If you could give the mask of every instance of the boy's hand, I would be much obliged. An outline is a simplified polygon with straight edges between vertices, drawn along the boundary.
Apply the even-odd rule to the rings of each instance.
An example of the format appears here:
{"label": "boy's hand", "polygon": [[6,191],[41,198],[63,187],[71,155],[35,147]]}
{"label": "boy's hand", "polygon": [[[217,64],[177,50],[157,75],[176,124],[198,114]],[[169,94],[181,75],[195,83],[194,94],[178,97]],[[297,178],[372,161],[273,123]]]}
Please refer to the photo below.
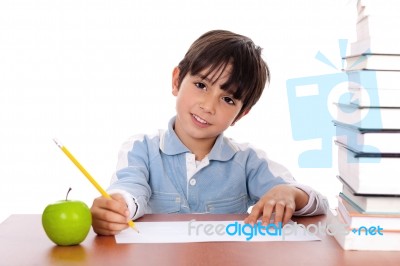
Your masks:
{"label": "boy's hand", "polygon": [[123,197],[119,194],[112,194],[111,197],[113,199],[108,199],[103,197],[99,197],[94,200],[91,208],[92,218],[92,225],[94,232],[100,235],[113,235],[117,234],[128,227],[129,213],[126,203]]}
{"label": "boy's hand", "polygon": [[254,225],[257,221],[260,216],[262,216],[262,223],[264,226],[270,223],[270,220],[273,212],[275,212],[274,222],[277,226],[280,221],[282,224],[286,224],[289,221],[293,214],[295,210],[298,210],[304,207],[308,202],[309,198],[308,194],[301,190],[293,186],[284,184],[285,185],[278,185],[274,187],[270,190],[254,205],[250,214],[243,222],[248,223]]}

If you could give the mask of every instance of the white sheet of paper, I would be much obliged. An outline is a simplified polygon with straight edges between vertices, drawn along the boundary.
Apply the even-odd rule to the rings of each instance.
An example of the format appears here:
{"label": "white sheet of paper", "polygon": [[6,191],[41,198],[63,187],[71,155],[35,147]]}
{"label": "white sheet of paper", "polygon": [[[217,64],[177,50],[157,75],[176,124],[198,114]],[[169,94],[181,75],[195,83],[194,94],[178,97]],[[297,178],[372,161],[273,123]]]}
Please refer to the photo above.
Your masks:
{"label": "white sheet of paper", "polygon": [[310,241],[321,240],[316,235],[309,232],[304,228],[296,226],[294,230],[294,224],[290,223],[292,227],[285,227],[280,230],[270,227],[268,231],[254,228],[244,224],[243,221],[193,221],[163,222],[135,222],[135,226],[141,232],[138,233],[130,228],[123,231],[119,234],[115,236],[116,243],[120,244],[127,243],[179,243],[202,242],[219,242],[258,241]]}

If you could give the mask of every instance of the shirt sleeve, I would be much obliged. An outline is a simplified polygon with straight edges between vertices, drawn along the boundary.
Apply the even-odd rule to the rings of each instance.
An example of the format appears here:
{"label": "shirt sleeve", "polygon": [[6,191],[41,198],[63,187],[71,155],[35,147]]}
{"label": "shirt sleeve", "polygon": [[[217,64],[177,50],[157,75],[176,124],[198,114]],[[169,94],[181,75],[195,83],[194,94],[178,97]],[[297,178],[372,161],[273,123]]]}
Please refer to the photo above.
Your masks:
{"label": "shirt sleeve", "polygon": [[286,184],[287,182],[283,177],[278,175],[272,171],[269,159],[267,157],[264,151],[255,148],[249,145],[244,145],[240,147],[244,152],[244,154],[248,154],[246,159],[242,160],[245,168],[246,168],[246,172],[248,191],[249,196],[251,200],[250,206],[254,204],[268,191],[277,185]]}
{"label": "shirt sleeve", "polygon": [[[286,183],[294,186],[308,194],[309,198],[308,203],[302,209],[295,211],[293,215],[300,216],[311,216],[315,215],[326,214],[329,208],[328,200],[321,194],[310,187],[306,185],[301,184],[297,182],[287,168],[280,164],[276,162],[269,159],[264,152],[255,149],[258,159],[265,162],[268,167],[268,172],[260,174],[264,175],[268,174],[276,178],[282,179]],[[272,185],[280,184],[280,182],[276,182]],[[269,190],[264,190],[263,192],[264,194]]]}
{"label": "shirt sleeve", "polygon": [[293,183],[294,186],[302,190],[309,195],[309,200],[306,206],[305,206],[301,209],[294,212],[293,215],[298,216],[311,216],[315,215],[326,214],[329,208],[329,204],[327,198],[318,192],[314,190],[310,187],[302,184],[297,183]]}
{"label": "shirt sleeve", "polygon": [[134,136],[122,145],[118,158],[117,168],[112,178],[110,187],[108,189],[109,193],[119,193],[124,197],[131,215],[131,219],[136,219],[147,213],[151,212],[147,204],[151,194],[151,189],[149,185],[149,158],[148,149],[146,143],[146,138],[143,134],[139,136]]}

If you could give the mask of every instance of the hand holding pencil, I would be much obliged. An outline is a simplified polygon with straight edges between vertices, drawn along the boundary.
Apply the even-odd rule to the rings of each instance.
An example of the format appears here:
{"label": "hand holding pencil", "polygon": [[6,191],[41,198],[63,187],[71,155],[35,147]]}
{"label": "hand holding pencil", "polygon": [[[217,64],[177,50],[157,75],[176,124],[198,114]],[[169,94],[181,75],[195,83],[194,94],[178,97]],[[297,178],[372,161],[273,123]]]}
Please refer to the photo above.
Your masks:
{"label": "hand holding pencil", "polygon": [[133,229],[139,233],[139,232],[135,227],[133,221],[129,219],[129,211],[127,210],[125,201],[122,196],[118,194],[110,196],[97,182],[86,170],[69,151],[66,147],[61,144],[57,139],[53,139],[56,144],[64,153],[76,166],[102,195],[102,197],[95,199],[93,205],[91,209],[93,217],[93,228],[96,233],[103,234],[115,234],[124,229],[129,225]]}
{"label": "hand holding pencil", "polygon": [[119,194],[111,194],[112,199],[108,199],[103,197],[99,197],[94,200],[91,208],[92,216],[92,223],[93,229],[97,234],[102,235],[115,235],[119,233],[119,232],[128,228],[129,212],[127,209],[125,201],[123,197]]}

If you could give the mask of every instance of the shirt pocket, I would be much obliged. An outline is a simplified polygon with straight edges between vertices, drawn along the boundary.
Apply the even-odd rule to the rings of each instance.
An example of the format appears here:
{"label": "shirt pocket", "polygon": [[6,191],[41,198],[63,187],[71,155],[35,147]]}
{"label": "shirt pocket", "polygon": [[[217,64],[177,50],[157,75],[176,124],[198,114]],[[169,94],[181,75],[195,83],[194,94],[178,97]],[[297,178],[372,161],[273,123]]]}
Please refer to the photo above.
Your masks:
{"label": "shirt pocket", "polygon": [[169,193],[153,191],[149,201],[149,206],[151,209],[153,214],[154,213],[177,213],[180,211],[181,207],[180,208],[181,203],[180,196],[178,193]]}
{"label": "shirt pocket", "polygon": [[206,212],[210,213],[221,214],[247,213],[247,208],[248,210],[247,204],[248,200],[247,199],[247,195],[243,195],[243,196],[231,198],[223,199],[224,200],[208,201],[206,204]]}

